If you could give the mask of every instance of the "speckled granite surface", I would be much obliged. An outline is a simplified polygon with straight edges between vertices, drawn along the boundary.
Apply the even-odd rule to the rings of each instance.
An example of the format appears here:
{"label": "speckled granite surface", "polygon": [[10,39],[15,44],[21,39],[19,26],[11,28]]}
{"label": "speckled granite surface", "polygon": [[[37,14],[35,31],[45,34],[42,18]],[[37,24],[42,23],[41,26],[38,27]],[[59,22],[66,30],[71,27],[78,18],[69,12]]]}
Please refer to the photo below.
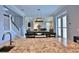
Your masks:
{"label": "speckled granite surface", "polygon": [[25,39],[20,39],[14,40],[13,45],[15,45],[15,47],[8,52],[11,53],[78,53],[79,51],[79,44],[73,42],[69,42],[68,47],[66,48],[60,43],[55,39],[57,38],[29,38]]}

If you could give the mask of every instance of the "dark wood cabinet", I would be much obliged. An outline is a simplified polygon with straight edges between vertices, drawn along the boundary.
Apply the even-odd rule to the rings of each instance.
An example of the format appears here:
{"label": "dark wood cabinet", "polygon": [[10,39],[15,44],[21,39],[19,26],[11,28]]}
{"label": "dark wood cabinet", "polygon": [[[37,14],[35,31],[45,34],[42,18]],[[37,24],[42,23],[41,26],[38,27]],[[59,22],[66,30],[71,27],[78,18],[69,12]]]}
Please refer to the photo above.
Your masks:
{"label": "dark wood cabinet", "polygon": [[76,42],[79,40],[79,36],[74,36],[74,37],[73,41]]}
{"label": "dark wood cabinet", "polygon": [[41,35],[46,35],[46,37],[55,37],[56,35],[56,33],[43,31],[40,32],[39,30],[39,32],[35,31],[37,32],[33,31],[34,32],[30,31],[25,34],[27,38],[28,37],[35,37],[35,36],[39,34],[37,33],[41,33]]}

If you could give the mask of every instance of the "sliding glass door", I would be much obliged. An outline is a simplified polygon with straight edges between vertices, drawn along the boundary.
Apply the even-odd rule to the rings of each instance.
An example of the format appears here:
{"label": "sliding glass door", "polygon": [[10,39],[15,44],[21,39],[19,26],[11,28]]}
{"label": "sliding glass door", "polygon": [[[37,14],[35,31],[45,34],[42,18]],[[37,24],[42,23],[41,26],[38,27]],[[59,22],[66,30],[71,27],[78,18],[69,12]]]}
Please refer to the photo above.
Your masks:
{"label": "sliding glass door", "polygon": [[[64,45],[67,46],[67,15],[65,14],[63,15],[61,15],[61,16],[57,18],[57,37],[58,37],[60,42],[63,42]],[[61,37],[61,41],[60,39]]]}
{"label": "sliding glass door", "polygon": [[62,29],[63,33],[62,31],[63,37],[65,39],[67,39],[67,16],[65,14],[62,18]]}
{"label": "sliding glass door", "polygon": [[57,28],[58,33],[58,37],[61,37],[61,28],[62,30],[61,25],[61,18],[58,18],[58,28],[57,26],[58,30]]}
{"label": "sliding glass door", "polygon": [[65,45],[67,48],[67,15],[63,15],[65,16],[62,16],[62,35],[64,47]]}
{"label": "sliding glass door", "polygon": [[57,31],[58,35],[56,36],[63,38],[67,38],[67,16],[66,15],[59,17],[57,20]]}

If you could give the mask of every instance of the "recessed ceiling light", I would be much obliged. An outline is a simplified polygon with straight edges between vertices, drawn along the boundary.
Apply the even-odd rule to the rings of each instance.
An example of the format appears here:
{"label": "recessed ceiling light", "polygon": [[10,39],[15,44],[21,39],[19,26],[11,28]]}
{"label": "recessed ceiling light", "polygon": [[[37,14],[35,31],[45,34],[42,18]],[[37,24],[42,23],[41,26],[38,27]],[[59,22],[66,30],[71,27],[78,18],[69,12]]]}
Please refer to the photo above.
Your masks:
{"label": "recessed ceiling light", "polygon": [[23,11],[24,11],[24,9],[20,9]]}
{"label": "recessed ceiling light", "polygon": [[40,11],[40,9],[36,9],[39,11]]}

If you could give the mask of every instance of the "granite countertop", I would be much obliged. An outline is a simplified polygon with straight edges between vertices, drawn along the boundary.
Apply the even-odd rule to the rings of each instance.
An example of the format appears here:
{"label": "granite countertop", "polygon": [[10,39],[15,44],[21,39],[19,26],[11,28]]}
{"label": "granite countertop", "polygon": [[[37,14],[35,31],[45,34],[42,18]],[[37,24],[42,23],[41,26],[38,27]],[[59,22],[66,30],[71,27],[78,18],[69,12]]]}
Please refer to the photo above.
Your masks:
{"label": "granite countertop", "polygon": [[[69,42],[68,45],[68,47],[65,47],[56,40],[56,38],[40,38],[42,39],[38,38],[28,38],[26,39],[18,39],[13,41],[13,45],[15,45],[15,47],[8,52],[11,53],[73,53],[77,52],[75,53],[79,52],[79,44],[73,42]],[[7,43],[7,45],[8,45],[8,44]]]}

